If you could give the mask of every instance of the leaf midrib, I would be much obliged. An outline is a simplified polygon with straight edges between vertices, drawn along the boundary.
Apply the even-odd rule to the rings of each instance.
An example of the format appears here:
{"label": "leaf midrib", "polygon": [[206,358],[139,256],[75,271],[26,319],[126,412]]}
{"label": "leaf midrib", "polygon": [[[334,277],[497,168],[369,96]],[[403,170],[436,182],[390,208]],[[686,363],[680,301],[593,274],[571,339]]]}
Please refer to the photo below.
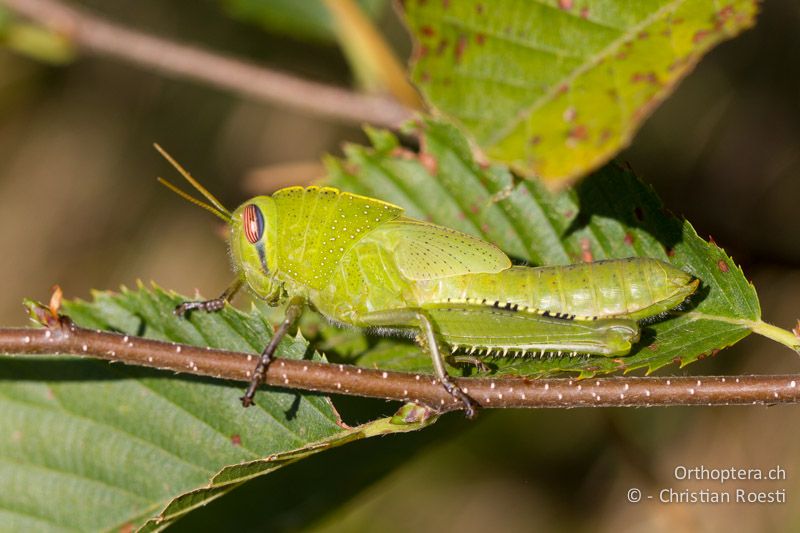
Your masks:
{"label": "leaf midrib", "polygon": [[639,23],[622,32],[619,39],[612,41],[608,46],[597,53],[586,57],[587,61],[571,73],[552,85],[548,91],[541,97],[533,102],[528,106],[524,106],[516,113],[515,117],[510,120],[494,134],[487,137],[485,144],[493,147],[506,137],[522,122],[545,104],[551,102],[558,93],[563,85],[568,85],[580,76],[599,65],[602,60],[612,55],[626,42],[630,40],[644,28],[659,20],[665,13],[673,11],[688,0],[673,0],[654,12]]}

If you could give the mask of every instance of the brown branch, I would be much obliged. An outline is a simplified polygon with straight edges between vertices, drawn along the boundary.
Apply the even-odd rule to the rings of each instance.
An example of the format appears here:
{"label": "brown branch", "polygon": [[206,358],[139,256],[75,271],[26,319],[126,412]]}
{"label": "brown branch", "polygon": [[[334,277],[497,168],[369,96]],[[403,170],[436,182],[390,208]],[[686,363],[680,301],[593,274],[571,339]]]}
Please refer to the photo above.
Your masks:
{"label": "brown branch", "polygon": [[[592,379],[463,378],[455,380],[482,408],[638,406],[771,404],[800,402],[800,375],[751,375],[734,377],[619,377]],[[171,343],[80,328],[66,318],[61,318],[45,329],[0,329],[0,354],[69,354],[88,356],[177,372],[248,382],[257,359],[256,355]],[[385,371],[335,364],[329,364],[300,360],[278,359],[269,368],[266,381],[268,386],[423,403],[444,411],[462,409],[463,404],[454,400],[431,375]]]}
{"label": "brown branch", "polygon": [[14,12],[66,36],[84,51],[121,60],[157,71],[169,77],[194,80],[261,100],[349,123],[370,123],[384,126],[395,127],[412,116],[410,111],[395,100],[386,97],[361,94],[342,88],[305,80],[221,54],[136,31],[106,21],[56,0],[0,0],[1,4]]}

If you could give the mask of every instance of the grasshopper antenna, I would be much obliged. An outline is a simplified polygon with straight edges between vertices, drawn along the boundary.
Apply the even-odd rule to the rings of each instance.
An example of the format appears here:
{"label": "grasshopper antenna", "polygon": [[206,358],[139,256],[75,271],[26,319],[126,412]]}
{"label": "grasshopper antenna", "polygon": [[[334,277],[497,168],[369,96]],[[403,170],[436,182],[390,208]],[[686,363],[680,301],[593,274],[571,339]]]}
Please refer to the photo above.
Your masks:
{"label": "grasshopper antenna", "polygon": [[195,179],[191,176],[189,172],[158,144],[154,143],[155,148],[189,183],[194,188],[210,201],[211,205],[198,199],[193,197],[165,179],[158,177],[157,181],[187,201],[208,211],[229,223],[232,217],[231,212],[224,207],[219,200],[204,187]]}

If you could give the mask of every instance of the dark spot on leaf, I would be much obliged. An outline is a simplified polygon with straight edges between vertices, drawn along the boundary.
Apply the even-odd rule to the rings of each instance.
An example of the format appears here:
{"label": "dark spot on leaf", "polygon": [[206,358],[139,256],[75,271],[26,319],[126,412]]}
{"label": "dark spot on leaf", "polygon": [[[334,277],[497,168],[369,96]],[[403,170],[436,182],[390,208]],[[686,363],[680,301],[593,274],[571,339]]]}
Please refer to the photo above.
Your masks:
{"label": "dark spot on leaf", "polygon": [[694,35],[692,41],[693,39],[693,43],[697,44],[701,42],[707,38],[710,34],[711,32],[708,30],[698,30]]}
{"label": "dark spot on leaf", "polygon": [[588,128],[584,125],[578,125],[571,129],[568,135],[570,139],[577,140],[585,140],[588,136]]}
{"label": "dark spot on leaf", "polygon": [[455,49],[455,59],[456,63],[460,63],[465,49],[467,44],[467,37],[464,35],[460,35],[457,43]]}
{"label": "dark spot on leaf", "polygon": [[469,209],[473,214],[477,214],[481,211],[480,210],[479,206],[473,203],[474,204],[470,204]]}
{"label": "dark spot on leaf", "polygon": [[629,232],[627,232],[624,237],[624,241],[626,245],[631,246],[635,243],[635,239],[634,235]]}
{"label": "dark spot on leaf", "polygon": [[424,45],[417,48],[416,56],[418,59],[427,56],[429,52],[429,47]]}
{"label": "dark spot on leaf", "polygon": [[580,12],[580,16],[585,19],[588,18],[589,10],[590,9],[586,6],[583,6],[585,7],[582,7]]}
{"label": "dark spot on leaf", "polygon": [[479,45],[483,45],[485,41],[485,34],[481,33],[477,33],[475,37],[476,43]]}
{"label": "dark spot on leaf", "polygon": [[421,152],[419,155],[419,160],[428,172],[428,173],[432,175],[436,175],[438,168],[438,163],[436,159],[433,155],[428,152]]}
{"label": "dark spot on leaf", "polygon": [[648,344],[647,348],[652,351],[656,351],[658,348],[659,347],[657,343],[653,343],[649,345]]}
{"label": "dark spot on leaf", "polygon": [[569,89],[569,85],[567,84],[562,84],[558,89],[557,93],[560,95],[566,93]]}
{"label": "dark spot on leaf", "polygon": [[433,27],[429,25],[425,25],[420,28],[420,31],[422,35],[429,37],[433,36],[436,33]]}
{"label": "dark spot on leaf", "polygon": [[447,47],[447,40],[445,39],[441,39],[437,46],[436,51],[436,55],[441,56]]}
{"label": "dark spot on leaf", "polygon": [[573,1],[571,0],[559,0],[559,7],[564,10],[568,10],[572,9],[573,5]]}
{"label": "dark spot on leaf", "polygon": [[541,137],[540,135],[536,135],[532,137],[531,137],[529,141],[529,144],[532,146],[538,145],[541,141]]}
{"label": "dark spot on leaf", "polygon": [[680,365],[682,361],[681,357],[676,357],[674,358],[673,358],[672,362],[676,364]]}
{"label": "dark spot on leaf", "polygon": [[231,443],[235,446],[240,446],[241,444],[241,438],[239,434],[234,434],[230,436]]}
{"label": "dark spot on leaf", "polygon": [[634,83],[647,82],[653,84],[658,84],[658,79],[655,73],[653,71],[644,73],[640,72],[634,73],[631,77],[631,81]]}
{"label": "dark spot on leaf", "polygon": [[718,262],[718,267],[721,272],[726,273],[730,270],[726,262],[722,259],[721,258]]}
{"label": "dark spot on leaf", "polygon": [[594,262],[593,253],[591,247],[591,242],[588,238],[584,237],[580,240],[581,254],[581,260],[586,263]]}
{"label": "dark spot on leaf", "polygon": [[645,39],[649,37],[649,33],[646,31],[641,31],[637,36],[638,39]]}
{"label": "dark spot on leaf", "polygon": [[484,10],[484,6],[481,4],[476,4],[475,8],[477,13],[480,15],[481,14],[483,14]]}

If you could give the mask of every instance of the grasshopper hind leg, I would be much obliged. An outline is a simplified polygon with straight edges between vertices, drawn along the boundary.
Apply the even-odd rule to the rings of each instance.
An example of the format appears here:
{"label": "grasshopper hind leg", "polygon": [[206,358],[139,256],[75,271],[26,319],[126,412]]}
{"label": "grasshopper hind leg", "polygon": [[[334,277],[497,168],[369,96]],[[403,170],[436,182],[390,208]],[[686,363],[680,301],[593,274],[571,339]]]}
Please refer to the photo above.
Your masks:
{"label": "grasshopper hind leg", "polygon": [[477,402],[461,389],[446,373],[444,357],[440,348],[438,336],[427,310],[410,308],[371,312],[358,318],[359,325],[373,329],[378,332],[389,333],[394,332],[396,328],[414,331],[418,330],[417,341],[430,355],[437,378],[445,390],[456,400],[463,404],[466,416],[470,418],[474,417],[479,406]]}
{"label": "grasshopper hind leg", "polygon": [[445,369],[443,357],[440,350],[438,341],[431,322],[425,314],[420,312],[417,315],[421,331],[420,340],[431,356],[435,372],[440,382],[447,392],[455,398],[464,404],[465,412],[466,417],[471,419],[475,417],[478,404],[456,384],[449,377]]}

